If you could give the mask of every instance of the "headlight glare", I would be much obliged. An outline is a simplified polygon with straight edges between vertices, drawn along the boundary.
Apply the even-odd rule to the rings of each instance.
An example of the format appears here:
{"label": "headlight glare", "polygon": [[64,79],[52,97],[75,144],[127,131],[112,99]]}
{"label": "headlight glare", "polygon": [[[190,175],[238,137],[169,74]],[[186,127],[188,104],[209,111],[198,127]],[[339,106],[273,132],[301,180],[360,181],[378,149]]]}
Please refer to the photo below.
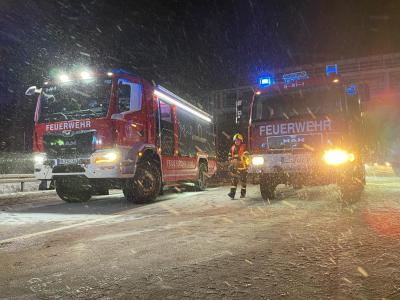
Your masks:
{"label": "headlight glare", "polygon": [[96,153],[94,156],[94,163],[98,164],[105,163],[112,163],[118,160],[119,158],[119,153],[115,151],[112,151],[108,152],[104,152]]}
{"label": "headlight glare", "polygon": [[35,154],[34,157],[34,162],[37,164],[43,164],[45,159],[45,155],[43,154]]}
{"label": "headlight glare", "polygon": [[335,166],[347,163],[348,162],[352,162],[356,159],[355,158],[354,154],[341,149],[331,149],[324,152],[323,158],[326,164]]}
{"label": "headlight glare", "polygon": [[260,156],[256,156],[252,158],[252,164],[255,166],[259,166],[264,164],[264,157]]}
{"label": "headlight glare", "polygon": [[93,76],[92,75],[89,71],[85,70],[84,70],[80,72],[80,77],[85,80],[85,79],[89,79]]}

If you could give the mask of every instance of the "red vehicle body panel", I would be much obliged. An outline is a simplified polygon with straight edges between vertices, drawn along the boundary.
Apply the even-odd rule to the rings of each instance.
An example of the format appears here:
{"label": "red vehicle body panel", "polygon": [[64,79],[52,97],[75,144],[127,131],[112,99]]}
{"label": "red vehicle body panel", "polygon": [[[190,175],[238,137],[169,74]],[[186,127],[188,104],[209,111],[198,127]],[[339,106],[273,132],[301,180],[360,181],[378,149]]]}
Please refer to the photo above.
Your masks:
{"label": "red vehicle body panel", "polygon": [[[138,144],[149,144],[158,149],[157,122],[158,97],[154,95],[154,86],[145,80],[127,73],[122,73],[117,75],[113,75],[112,90],[107,115],[101,118],[85,119],[52,122],[48,123],[39,123],[40,105],[40,96],[37,104],[35,116],[35,126],[33,140],[33,148],[35,152],[45,152],[43,138],[46,133],[60,132],[68,134],[68,131],[91,130],[96,130],[96,149],[102,149],[111,148],[115,146],[132,147]],[[208,162],[208,171],[210,175],[216,173],[216,164],[215,157],[206,153],[199,154],[194,157],[187,157],[180,155],[179,142],[179,128],[176,115],[176,105],[172,105],[174,126],[174,150],[172,156],[161,155],[160,150],[157,151],[161,158],[161,169],[164,182],[171,182],[185,180],[196,180],[199,168],[199,158],[204,157]],[[135,112],[125,112],[121,113],[123,119],[111,119],[112,115],[119,113],[118,109],[117,82],[119,78],[123,78],[135,83],[140,83],[142,86],[142,110]]]}

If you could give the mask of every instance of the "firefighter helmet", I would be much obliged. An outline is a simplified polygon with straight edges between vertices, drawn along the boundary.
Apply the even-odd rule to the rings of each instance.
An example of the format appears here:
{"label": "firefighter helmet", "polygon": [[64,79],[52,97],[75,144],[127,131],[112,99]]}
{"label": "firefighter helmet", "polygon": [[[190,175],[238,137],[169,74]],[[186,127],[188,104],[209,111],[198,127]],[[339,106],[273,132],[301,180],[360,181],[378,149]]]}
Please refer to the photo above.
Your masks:
{"label": "firefighter helmet", "polygon": [[243,143],[243,137],[240,133],[236,133],[233,137],[233,141],[235,141],[237,139],[241,140]]}

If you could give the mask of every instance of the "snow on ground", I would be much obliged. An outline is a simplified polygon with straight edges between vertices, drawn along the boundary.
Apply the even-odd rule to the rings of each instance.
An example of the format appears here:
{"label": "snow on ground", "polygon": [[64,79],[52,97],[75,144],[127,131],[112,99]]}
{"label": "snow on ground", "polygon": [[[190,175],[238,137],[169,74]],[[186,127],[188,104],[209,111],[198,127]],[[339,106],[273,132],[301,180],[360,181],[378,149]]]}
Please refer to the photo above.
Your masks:
{"label": "snow on ground", "polygon": [[262,201],[258,186],[249,185],[248,197],[232,201],[227,197],[228,187],[211,188],[205,192],[166,193],[153,203],[146,205],[136,205],[125,202],[121,194],[97,197],[86,203],[62,203],[54,192],[26,194],[20,201],[36,201],[42,205],[31,208],[18,205],[5,210],[3,216],[9,220],[0,224],[0,289],[3,297],[30,298],[63,298],[102,299],[112,298],[171,299],[386,299],[398,299],[400,282],[399,242],[400,238],[400,179],[396,177],[369,177],[361,200],[344,208],[340,204],[339,192],[335,186],[305,188],[297,191],[280,186],[277,201]]}

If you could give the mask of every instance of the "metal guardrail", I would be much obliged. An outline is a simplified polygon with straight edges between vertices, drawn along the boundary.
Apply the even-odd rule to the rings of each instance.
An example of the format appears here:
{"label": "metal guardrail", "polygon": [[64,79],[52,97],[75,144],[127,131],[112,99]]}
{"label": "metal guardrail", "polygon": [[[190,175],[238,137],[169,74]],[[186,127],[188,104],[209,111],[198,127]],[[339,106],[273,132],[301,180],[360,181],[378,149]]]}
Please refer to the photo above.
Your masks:
{"label": "metal guardrail", "polygon": [[0,174],[0,184],[13,183],[20,183],[20,191],[23,192],[24,190],[24,184],[27,182],[36,182],[39,180],[35,178],[33,174]]}

